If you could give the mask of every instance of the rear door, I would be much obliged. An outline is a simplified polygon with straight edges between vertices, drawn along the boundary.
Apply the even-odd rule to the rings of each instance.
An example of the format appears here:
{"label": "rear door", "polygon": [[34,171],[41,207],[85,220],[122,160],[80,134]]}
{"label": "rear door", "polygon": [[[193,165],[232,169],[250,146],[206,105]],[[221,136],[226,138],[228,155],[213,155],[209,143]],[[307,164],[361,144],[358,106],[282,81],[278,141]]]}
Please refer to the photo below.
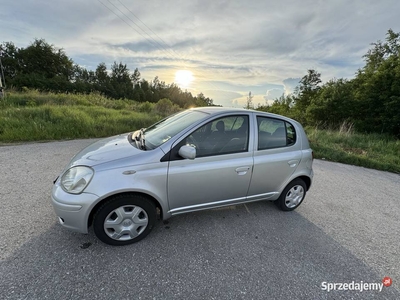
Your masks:
{"label": "rear door", "polygon": [[261,116],[257,116],[256,148],[254,152],[254,160],[253,175],[249,190],[248,196],[248,200],[267,199],[277,195],[282,186],[286,185],[289,178],[294,172],[299,164],[302,156],[300,142],[297,141],[295,127],[290,123],[284,120],[277,118],[273,118]]}

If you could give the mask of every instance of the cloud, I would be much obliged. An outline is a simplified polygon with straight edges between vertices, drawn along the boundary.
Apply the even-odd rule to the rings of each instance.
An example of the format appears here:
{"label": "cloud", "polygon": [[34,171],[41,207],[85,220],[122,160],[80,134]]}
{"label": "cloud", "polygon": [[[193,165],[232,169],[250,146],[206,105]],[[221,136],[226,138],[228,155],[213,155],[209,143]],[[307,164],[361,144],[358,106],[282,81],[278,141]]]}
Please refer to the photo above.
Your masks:
{"label": "cloud", "polygon": [[215,104],[216,104],[228,107],[241,107],[241,106],[237,100],[238,98],[242,97],[242,94],[235,92],[219,90],[204,90],[204,94],[213,99]]}
{"label": "cloud", "polygon": [[264,99],[267,100],[274,100],[280,97],[284,94],[284,90],[283,89],[279,89],[275,88],[267,91],[266,96],[264,96]]}
{"label": "cloud", "polygon": [[302,78],[288,78],[284,80],[283,79],[284,89],[284,94],[287,95],[293,93],[296,87],[298,86],[301,79]]}
{"label": "cloud", "polygon": [[[43,0],[25,1],[23,6],[16,0],[3,0],[0,16],[0,25],[3,41],[12,41],[19,47],[25,47],[36,37],[63,48],[75,62],[93,69],[101,62],[111,65],[113,61],[123,61],[131,71],[138,67],[143,78],[151,79],[158,75],[163,82],[172,83],[176,70],[187,69],[194,73],[197,90],[219,90],[241,94],[235,98],[240,105],[243,96],[250,91],[256,96],[269,98],[274,89],[292,92],[299,79],[306,74],[308,69],[315,69],[322,74],[322,81],[334,78],[352,78],[357,70],[364,64],[362,57],[370,47],[370,43],[384,39],[388,29],[392,28],[395,32],[400,31],[400,20],[398,16],[400,1],[390,0],[378,2],[357,0],[351,2],[343,0],[318,2],[311,0],[298,1],[292,0],[272,1],[268,0],[202,1],[167,1],[149,0],[145,2],[130,2],[126,0],[113,0],[83,1],[75,0],[63,1],[57,0],[50,2]],[[223,103],[229,100],[221,96]]]}

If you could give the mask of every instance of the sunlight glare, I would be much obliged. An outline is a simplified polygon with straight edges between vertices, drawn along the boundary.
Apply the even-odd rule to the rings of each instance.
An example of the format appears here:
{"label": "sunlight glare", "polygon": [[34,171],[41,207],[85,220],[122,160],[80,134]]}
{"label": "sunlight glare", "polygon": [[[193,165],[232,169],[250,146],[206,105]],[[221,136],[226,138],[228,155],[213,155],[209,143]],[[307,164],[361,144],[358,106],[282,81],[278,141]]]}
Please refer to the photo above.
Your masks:
{"label": "sunlight glare", "polygon": [[189,86],[194,79],[193,74],[191,71],[185,70],[178,70],[175,74],[175,83],[179,85],[181,88],[185,88],[189,87]]}

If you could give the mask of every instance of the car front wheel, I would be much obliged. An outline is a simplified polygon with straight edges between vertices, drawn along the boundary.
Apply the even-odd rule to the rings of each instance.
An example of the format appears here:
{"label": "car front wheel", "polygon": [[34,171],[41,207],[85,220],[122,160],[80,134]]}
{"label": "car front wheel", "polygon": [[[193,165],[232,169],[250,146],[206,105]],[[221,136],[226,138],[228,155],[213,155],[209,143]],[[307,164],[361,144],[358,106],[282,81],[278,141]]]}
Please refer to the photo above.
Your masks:
{"label": "car front wheel", "polygon": [[306,186],[303,180],[299,179],[295,179],[287,185],[280,196],[276,202],[279,208],[285,211],[290,211],[296,209],[302,202],[306,194]]}
{"label": "car front wheel", "polygon": [[94,227],[94,231],[97,237],[106,244],[119,246],[126,245],[137,242],[147,236],[153,228],[156,218],[156,209],[153,203],[141,195],[126,194],[114,197],[103,204],[95,214],[93,223]]}

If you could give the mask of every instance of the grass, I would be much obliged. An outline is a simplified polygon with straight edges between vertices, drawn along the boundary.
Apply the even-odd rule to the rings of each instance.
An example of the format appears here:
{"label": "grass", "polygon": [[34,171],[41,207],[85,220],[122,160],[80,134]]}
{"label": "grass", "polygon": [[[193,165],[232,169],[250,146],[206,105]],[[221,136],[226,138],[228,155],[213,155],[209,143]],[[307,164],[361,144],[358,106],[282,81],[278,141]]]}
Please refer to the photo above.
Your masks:
{"label": "grass", "polygon": [[397,173],[400,173],[400,140],[388,136],[376,134],[362,134],[352,132],[351,128],[348,130],[332,131],[334,130],[320,130],[317,128],[307,128],[306,131],[316,158],[330,160],[328,161],[338,162]]}
{"label": "grass", "polygon": [[[67,94],[43,93],[33,90],[27,90],[23,92],[8,92],[6,99],[0,99],[0,142],[5,143],[33,141],[57,140],[81,138],[99,138],[118,134],[149,126],[169,113],[160,109],[161,105],[146,102],[140,103],[126,99],[112,100],[95,93],[87,95]],[[338,130],[321,130],[317,128],[306,128],[307,133],[316,158],[393,172],[400,173],[400,140],[387,136],[372,134],[361,134],[353,132],[351,124],[345,124]]]}
{"label": "grass", "polygon": [[153,112],[154,104],[148,103],[139,103],[129,100],[111,100],[98,94],[83,95],[67,94],[41,93],[34,91],[19,92],[10,92],[6,99],[0,100],[0,142],[11,142],[56,140],[80,138],[95,138],[108,136],[131,131],[148,126],[163,117]]}

